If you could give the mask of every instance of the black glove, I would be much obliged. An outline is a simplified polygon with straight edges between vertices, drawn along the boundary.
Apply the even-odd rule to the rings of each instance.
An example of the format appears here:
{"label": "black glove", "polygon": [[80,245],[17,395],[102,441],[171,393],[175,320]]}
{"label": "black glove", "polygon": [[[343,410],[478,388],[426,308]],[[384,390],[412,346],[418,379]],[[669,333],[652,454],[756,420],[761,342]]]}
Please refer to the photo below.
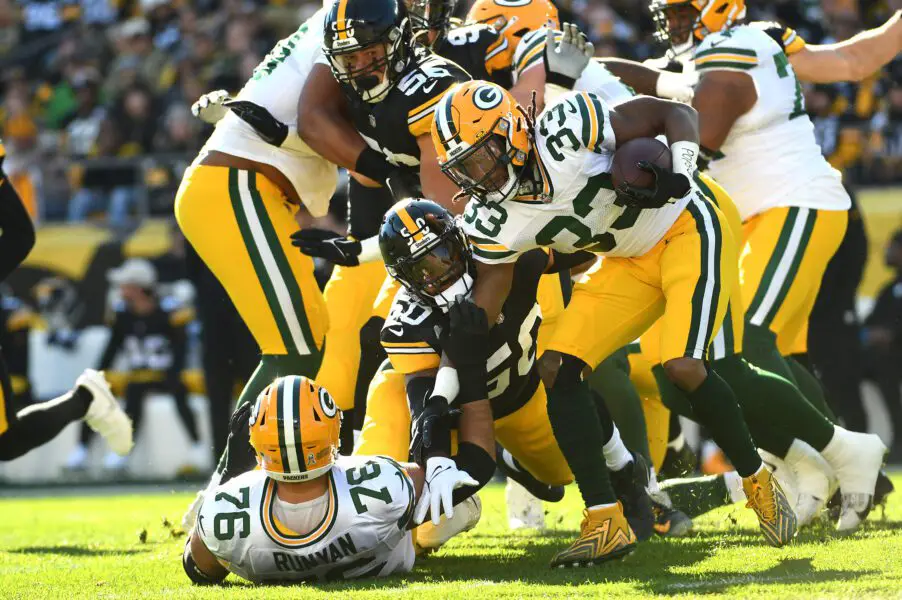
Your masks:
{"label": "black glove", "polygon": [[489,328],[485,311],[469,300],[460,297],[449,307],[449,316],[450,326],[443,331],[440,337],[440,343],[443,351],[451,361],[457,371],[460,387],[458,402],[464,403],[486,399],[488,394],[487,366],[489,339]]}
{"label": "black glove", "polygon": [[272,145],[279,147],[283,144],[289,133],[288,126],[277,119],[265,108],[250,101],[238,100],[223,101],[223,106],[228,107],[235,114],[253,128],[262,139]]}
{"label": "black glove", "polygon": [[660,167],[646,161],[638,161],[637,167],[654,175],[655,183],[650,187],[636,187],[625,182],[620,185],[617,191],[618,195],[626,204],[644,209],[655,209],[660,208],[669,203],[675,198],[681,198],[689,192],[690,188],[689,180],[683,174],[675,173],[669,169]]}
{"label": "black glove", "polygon": [[424,466],[429,458],[437,455],[450,456],[451,450],[451,430],[457,427],[461,411],[455,408],[451,408],[443,398],[431,398],[426,403],[425,409],[413,422],[410,451],[412,460]]}
{"label": "black glove", "polygon": [[355,240],[329,230],[314,228],[300,229],[291,235],[292,245],[300,249],[302,253],[312,257],[325,259],[335,264],[343,266],[359,266],[359,256],[362,250],[361,243]]}

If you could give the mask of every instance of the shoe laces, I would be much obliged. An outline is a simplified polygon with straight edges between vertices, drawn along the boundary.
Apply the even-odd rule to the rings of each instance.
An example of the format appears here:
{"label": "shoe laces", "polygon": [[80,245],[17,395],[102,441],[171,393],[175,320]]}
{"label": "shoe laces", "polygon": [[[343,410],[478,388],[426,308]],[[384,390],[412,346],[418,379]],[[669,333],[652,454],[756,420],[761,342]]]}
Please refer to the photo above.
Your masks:
{"label": "shoe laces", "polygon": [[746,507],[757,511],[765,521],[772,521],[776,519],[777,506],[776,505],[776,493],[772,486],[769,494],[765,487],[756,480],[754,483],[754,492],[751,498],[747,501]]}

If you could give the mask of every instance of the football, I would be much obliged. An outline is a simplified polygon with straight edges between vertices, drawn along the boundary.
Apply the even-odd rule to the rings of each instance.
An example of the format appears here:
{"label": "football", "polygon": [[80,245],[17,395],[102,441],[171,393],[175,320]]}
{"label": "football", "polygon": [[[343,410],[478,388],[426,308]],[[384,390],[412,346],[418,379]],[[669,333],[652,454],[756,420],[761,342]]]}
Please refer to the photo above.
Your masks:
{"label": "football", "polygon": [[646,161],[662,167],[670,168],[672,164],[671,154],[667,146],[656,138],[636,138],[625,143],[615,152],[612,168],[612,179],[616,190],[623,183],[627,183],[637,187],[647,188],[652,186],[654,182],[654,176],[650,173],[639,168],[636,164],[641,161]]}

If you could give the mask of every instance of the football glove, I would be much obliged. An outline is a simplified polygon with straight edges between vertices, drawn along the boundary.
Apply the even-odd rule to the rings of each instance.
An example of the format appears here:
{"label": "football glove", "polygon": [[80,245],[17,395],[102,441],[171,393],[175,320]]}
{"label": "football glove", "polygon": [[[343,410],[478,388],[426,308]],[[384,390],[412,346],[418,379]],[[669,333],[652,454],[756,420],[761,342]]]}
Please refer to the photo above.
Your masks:
{"label": "football glove", "polygon": [[223,118],[228,111],[227,107],[223,106],[224,102],[230,100],[229,93],[225,90],[220,89],[203,95],[195,102],[191,105],[191,111],[194,116],[207,123],[214,125]]}
{"label": "football glove", "polygon": [[303,254],[316,258],[322,258],[337,265],[346,266],[358,266],[362,247],[360,242],[329,230],[314,228],[308,228],[299,230],[291,235],[292,245],[300,249]]}
{"label": "football glove", "polygon": [[555,31],[549,27],[546,33],[546,43],[543,58],[546,74],[546,81],[571,90],[594,55],[594,47],[585,34],[581,32],[575,24],[565,22],[562,26],[562,34],[557,41]]}
{"label": "football glove", "polygon": [[485,311],[470,300],[460,297],[449,307],[449,327],[442,331],[440,341],[442,349],[457,370],[460,387],[459,400],[463,403],[487,399],[488,390],[487,364],[489,341],[489,328]]}
{"label": "football glove", "polygon": [[289,133],[288,126],[277,119],[264,107],[249,101],[228,99],[222,104],[253,128],[262,139],[271,145],[279,147],[284,143]]}
{"label": "football glove", "polygon": [[417,524],[422,523],[429,512],[433,524],[438,525],[443,514],[450,519],[454,514],[453,501],[452,497],[455,489],[465,486],[479,487],[479,482],[474,479],[465,471],[459,470],[453,459],[445,457],[434,457],[428,459],[424,484],[416,508],[414,518]]}
{"label": "football glove", "polygon": [[413,424],[413,431],[411,437],[411,455],[413,461],[425,466],[429,458],[437,454],[450,454],[450,432],[456,425],[461,413],[460,409],[452,409],[444,398],[433,397],[428,400],[423,411],[416,419]]}
{"label": "football glove", "polygon": [[638,161],[637,167],[654,175],[655,181],[653,185],[647,188],[634,186],[624,181],[618,188],[618,195],[626,204],[644,209],[656,209],[664,206],[676,198],[682,198],[690,191],[690,183],[686,176],[658,166],[647,161]]}

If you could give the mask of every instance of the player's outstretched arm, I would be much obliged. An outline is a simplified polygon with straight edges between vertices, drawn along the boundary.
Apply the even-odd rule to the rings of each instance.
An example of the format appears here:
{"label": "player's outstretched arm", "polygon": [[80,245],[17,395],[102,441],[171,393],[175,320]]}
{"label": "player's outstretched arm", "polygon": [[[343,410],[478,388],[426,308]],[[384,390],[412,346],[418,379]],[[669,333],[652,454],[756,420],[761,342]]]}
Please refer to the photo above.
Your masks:
{"label": "player's outstretched arm", "polygon": [[196,529],[191,532],[189,540],[185,547],[183,554],[183,567],[189,578],[195,583],[201,585],[208,585],[221,583],[229,573],[218,561],[205,545]]}
{"label": "player's outstretched arm", "polygon": [[297,133],[311,149],[330,162],[363,175],[365,179],[358,179],[365,185],[377,185],[389,176],[391,168],[382,155],[368,147],[344,112],[346,100],[328,65],[316,64],[310,72],[298,101],[298,116]]}
{"label": "player's outstretched arm", "polygon": [[615,58],[605,58],[598,61],[625,84],[631,87],[639,94],[675,99],[682,102],[690,102],[693,95],[693,87],[696,82],[695,77],[661,70],[631,60]]}
{"label": "player's outstretched arm", "polygon": [[845,81],[859,81],[867,77],[895,58],[902,50],[902,9],[880,27],[862,32],[845,41],[823,45],[807,45],[799,51],[789,55],[789,60],[798,78],[812,83],[827,83]]}
{"label": "player's outstretched arm", "polygon": [[747,73],[723,70],[716,70],[704,74],[696,90],[692,105],[698,113],[701,154],[699,165],[703,170],[715,152],[719,150],[737,119],[751,109],[757,100],[757,92],[753,81]]}

